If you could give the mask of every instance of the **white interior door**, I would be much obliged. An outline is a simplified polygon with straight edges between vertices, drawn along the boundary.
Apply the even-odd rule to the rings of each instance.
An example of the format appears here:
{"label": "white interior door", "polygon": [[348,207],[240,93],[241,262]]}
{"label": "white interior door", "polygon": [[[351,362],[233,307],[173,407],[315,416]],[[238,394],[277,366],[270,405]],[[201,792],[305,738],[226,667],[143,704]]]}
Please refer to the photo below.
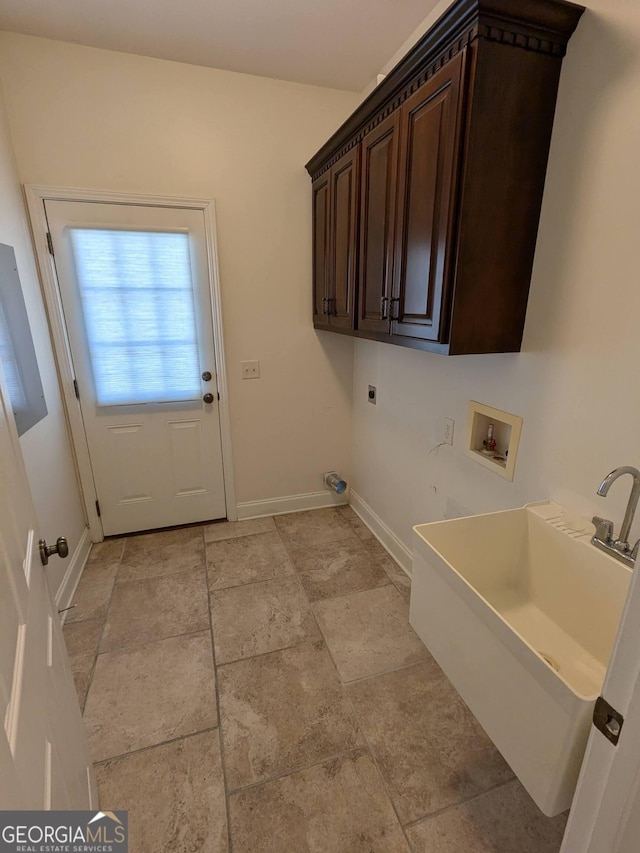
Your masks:
{"label": "white interior door", "polygon": [[44,202],[53,249],[67,331],[104,533],[110,535],[227,517],[226,512],[210,288],[204,217],[202,210],[116,203],[48,200]]}
{"label": "white interior door", "polygon": [[640,578],[640,567],[636,564],[611,658],[602,689],[602,696],[625,718],[616,746],[594,727],[591,731],[562,847],[560,853],[636,853],[640,848]]}
{"label": "white interior door", "polygon": [[59,620],[51,599],[39,555],[36,517],[4,379],[0,375],[0,712],[4,724],[0,737],[0,809],[89,809],[98,804],[87,743]]}

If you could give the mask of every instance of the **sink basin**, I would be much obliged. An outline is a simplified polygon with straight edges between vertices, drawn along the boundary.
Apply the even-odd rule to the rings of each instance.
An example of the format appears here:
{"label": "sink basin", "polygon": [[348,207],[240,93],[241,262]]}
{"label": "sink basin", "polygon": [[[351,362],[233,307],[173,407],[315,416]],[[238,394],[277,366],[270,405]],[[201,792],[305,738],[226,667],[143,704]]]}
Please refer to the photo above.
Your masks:
{"label": "sink basin", "polygon": [[410,622],[542,811],[551,817],[570,806],[585,748],[595,701],[600,692],[628,589],[632,570],[591,545],[592,528],[587,522],[567,524],[563,507],[551,501],[512,510],[415,526]]}

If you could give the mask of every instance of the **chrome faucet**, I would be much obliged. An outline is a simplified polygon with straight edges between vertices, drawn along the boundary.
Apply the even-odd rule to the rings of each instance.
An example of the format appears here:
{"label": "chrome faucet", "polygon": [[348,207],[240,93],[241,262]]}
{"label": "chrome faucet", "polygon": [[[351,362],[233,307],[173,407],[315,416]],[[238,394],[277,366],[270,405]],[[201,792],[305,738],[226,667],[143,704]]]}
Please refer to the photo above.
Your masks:
{"label": "chrome faucet", "polygon": [[612,483],[624,474],[630,474],[633,479],[633,485],[619,535],[614,540],[613,529],[613,522],[596,516],[593,517],[592,522],[596,527],[596,531],[591,541],[595,546],[608,553],[630,566],[634,566],[640,547],[640,538],[632,548],[628,540],[631,527],[640,496],[640,470],[630,466],[622,466],[615,469],[606,476],[597,490],[597,495],[606,496]]}

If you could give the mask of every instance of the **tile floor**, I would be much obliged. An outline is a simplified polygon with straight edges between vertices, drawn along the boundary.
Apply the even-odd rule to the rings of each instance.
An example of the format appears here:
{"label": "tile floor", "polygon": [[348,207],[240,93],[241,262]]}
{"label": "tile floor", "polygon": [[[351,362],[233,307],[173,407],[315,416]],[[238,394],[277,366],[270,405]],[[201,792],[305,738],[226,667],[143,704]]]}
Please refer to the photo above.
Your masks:
{"label": "tile floor", "polygon": [[409,853],[554,853],[559,850],[566,818],[546,819],[537,809],[408,624],[409,580],[350,509],[343,507],[233,523],[228,522],[104,541],[93,548],[64,630],[96,769],[102,807],[129,809],[131,853],[305,853]]}

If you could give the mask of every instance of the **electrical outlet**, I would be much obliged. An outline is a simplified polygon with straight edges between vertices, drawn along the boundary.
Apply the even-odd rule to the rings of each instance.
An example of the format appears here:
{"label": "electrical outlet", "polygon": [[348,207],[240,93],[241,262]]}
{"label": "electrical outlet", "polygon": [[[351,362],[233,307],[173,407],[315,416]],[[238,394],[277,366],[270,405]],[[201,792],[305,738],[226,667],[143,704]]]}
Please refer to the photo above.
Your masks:
{"label": "electrical outlet", "polygon": [[443,442],[449,445],[453,445],[454,430],[455,422],[452,418],[444,418],[442,438]]}
{"label": "electrical outlet", "polygon": [[260,378],[260,370],[259,361],[241,361],[241,379],[255,379]]}

